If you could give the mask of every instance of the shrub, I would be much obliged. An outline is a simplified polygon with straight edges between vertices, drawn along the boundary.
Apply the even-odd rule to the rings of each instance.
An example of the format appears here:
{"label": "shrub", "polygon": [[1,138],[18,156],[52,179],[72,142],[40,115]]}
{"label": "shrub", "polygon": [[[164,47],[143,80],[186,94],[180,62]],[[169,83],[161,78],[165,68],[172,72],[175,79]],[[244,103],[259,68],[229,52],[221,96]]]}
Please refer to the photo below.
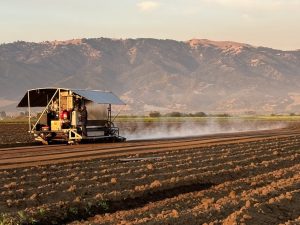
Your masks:
{"label": "shrub", "polygon": [[149,113],[149,117],[161,117],[161,116],[160,112],[156,111],[151,112]]}
{"label": "shrub", "polygon": [[182,115],[182,113],[178,112],[173,112],[166,114],[166,116],[171,117],[181,117]]}
{"label": "shrub", "polygon": [[203,112],[197,112],[193,114],[193,116],[198,117],[206,117],[207,115]]}

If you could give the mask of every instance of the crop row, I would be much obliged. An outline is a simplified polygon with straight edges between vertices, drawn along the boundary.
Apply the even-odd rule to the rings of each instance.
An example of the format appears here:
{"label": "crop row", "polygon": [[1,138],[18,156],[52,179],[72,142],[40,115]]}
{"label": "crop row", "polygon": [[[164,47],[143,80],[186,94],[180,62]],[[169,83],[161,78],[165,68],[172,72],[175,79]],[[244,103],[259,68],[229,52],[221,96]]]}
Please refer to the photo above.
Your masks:
{"label": "crop row", "polygon": [[[130,185],[135,182],[143,183],[143,180],[152,181],[156,179],[163,180],[172,177],[184,177],[190,175],[207,172],[211,175],[210,171],[235,170],[238,166],[245,167],[250,163],[250,166],[255,167],[261,163],[268,164],[267,160],[274,157],[274,155],[267,153],[260,156],[247,156],[241,155],[240,158],[236,156],[233,157],[227,156],[223,159],[211,159],[210,162],[205,160],[199,160],[191,158],[183,164],[179,162],[175,165],[169,166],[162,166],[158,163],[153,166],[153,164],[147,164],[140,168],[135,167],[135,169],[121,168],[122,169],[114,173],[106,174],[102,174],[94,171],[91,177],[82,172],[78,173],[71,173],[67,176],[53,177],[44,176],[40,181],[23,183],[22,180],[18,185],[16,182],[6,183],[3,187],[2,195],[14,195],[14,186],[18,186],[19,189],[25,189],[29,196],[32,192],[36,193],[36,190],[41,189],[44,191],[59,190],[65,190],[69,188],[70,182],[74,185],[78,186],[79,188],[90,182],[93,183],[97,182],[102,184],[103,189],[107,189],[107,185],[111,182],[111,179],[117,177],[120,179],[122,188],[126,188],[126,181],[130,183]],[[281,153],[281,158],[284,158],[286,155],[290,155],[290,152]],[[298,154],[289,156],[288,159],[298,158]],[[115,184],[114,189],[119,186]],[[101,185],[96,186],[101,189]],[[174,172],[174,167],[177,169]],[[33,184],[39,185],[37,187]]]}
{"label": "crop row", "polygon": [[287,224],[292,224],[292,221],[296,221],[300,213],[299,196],[300,174],[296,172],[300,170],[300,165],[296,165],[288,168],[277,170],[248,178],[244,178],[234,181],[230,181],[214,186],[209,189],[185,194],[168,199],[148,204],[143,207],[132,210],[118,212],[110,214],[98,215],[86,222],[76,222],[70,223],[70,225],[105,224],[187,224],[265,224],[283,223],[290,220]]}
{"label": "crop row", "polygon": [[[263,154],[267,155],[277,150],[278,154],[300,145],[300,139],[297,142],[289,141],[282,142],[280,147],[274,147],[279,145],[276,141],[270,142],[275,144],[270,149],[268,145],[259,148],[259,143],[251,143],[232,145],[228,145],[205,148],[200,148],[192,150],[172,151],[171,152],[157,153],[155,155],[162,158],[155,162],[157,168],[166,169],[171,168],[175,165],[178,167],[180,163],[185,166],[187,162],[195,164],[199,165],[199,160],[204,163],[214,163],[214,160],[222,158],[224,162],[230,158],[239,157],[243,156],[247,158],[252,155],[256,155]],[[64,179],[72,178],[75,174],[81,175],[85,177],[89,176],[94,177],[94,173],[98,173],[104,176],[108,174],[121,173],[128,169],[132,169],[132,162],[119,164],[116,158],[104,160],[83,161],[76,163],[71,163],[67,164],[36,167],[27,168],[22,170],[18,169],[7,171],[0,171],[0,175],[2,178],[2,182],[6,182],[23,181],[23,184],[29,183],[31,187],[34,182],[41,183],[41,177],[53,177],[59,179],[60,176]],[[134,162],[134,167],[136,170],[143,169],[144,165],[143,160],[138,162]]]}
{"label": "crop row", "polygon": [[0,204],[1,212],[6,213],[10,216],[20,217],[19,212],[27,219],[31,218],[40,221],[50,218],[68,218],[72,215],[80,214],[82,210],[89,212],[98,207],[105,209],[108,202],[121,201],[141,197],[146,194],[155,193],[187,185],[211,183],[217,184],[245,177],[256,176],[284,168],[288,168],[300,164],[300,140],[296,137],[270,140],[266,143],[260,141],[256,142],[222,145],[179,151],[173,151],[141,155],[147,157],[152,156],[161,157],[154,162],[142,161],[118,162],[119,158],[115,157],[105,160],[95,160],[53,165],[1,171],[2,178],[0,189]]}

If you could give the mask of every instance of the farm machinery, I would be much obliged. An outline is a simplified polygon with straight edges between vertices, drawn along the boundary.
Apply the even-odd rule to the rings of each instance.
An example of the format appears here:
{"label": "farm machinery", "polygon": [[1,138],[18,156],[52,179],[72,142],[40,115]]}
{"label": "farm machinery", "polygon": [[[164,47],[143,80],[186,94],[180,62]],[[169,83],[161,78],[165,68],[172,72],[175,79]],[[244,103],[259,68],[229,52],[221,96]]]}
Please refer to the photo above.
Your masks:
{"label": "farm machinery", "polygon": [[[126,104],[111,92],[95,90],[67,89],[68,88],[40,88],[36,89],[32,89],[27,91],[19,103],[17,107],[28,107],[28,115],[29,132],[35,136],[35,140],[47,144],[60,141],[61,142],[66,142],[70,144],[82,142],[104,141],[105,142],[121,142],[126,140],[125,138],[119,135],[119,128],[114,125],[112,118],[112,105],[124,105]],[[97,104],[107,106],[104,119],[86,119],[83,123],[83,118],[81,118],[83,108],[87,108],[87,113],[91,104]],[[33,123],[31,115],[32,113],[32,107],[42,107],[42,112],[37,115],[37,120]]]}

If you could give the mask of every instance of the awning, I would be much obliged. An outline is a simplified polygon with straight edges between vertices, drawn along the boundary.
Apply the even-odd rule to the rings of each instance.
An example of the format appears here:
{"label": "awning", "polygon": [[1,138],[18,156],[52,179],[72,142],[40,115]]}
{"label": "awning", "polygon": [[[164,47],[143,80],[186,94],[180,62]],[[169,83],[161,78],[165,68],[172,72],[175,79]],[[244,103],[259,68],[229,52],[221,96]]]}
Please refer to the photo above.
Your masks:
{"label": "awning", "polygon": [[126,104],[115,95],[111,92],[103,92],[95,90],[80,90],[72,89],[72,92],[76,93],[76,94],[81,96],[89,100],[99,104],[109,104],[120,105],[124,105]]}
{"label": "awning", "polygon": [[57,90],[60,89],[60,91],[71,91],[87,100],[100,104],[126,105],[126,104],[115,95],[111,92],[108,92],[96,90],[83,90],[77,89],[55,88],[38,88],[40,89],[36,89],[28,90],[22,99],[19,103],[17,107],[28,107],[28,94],[29,92],[30,106],[31,107],[44,107],[48,105],[48,103]]}

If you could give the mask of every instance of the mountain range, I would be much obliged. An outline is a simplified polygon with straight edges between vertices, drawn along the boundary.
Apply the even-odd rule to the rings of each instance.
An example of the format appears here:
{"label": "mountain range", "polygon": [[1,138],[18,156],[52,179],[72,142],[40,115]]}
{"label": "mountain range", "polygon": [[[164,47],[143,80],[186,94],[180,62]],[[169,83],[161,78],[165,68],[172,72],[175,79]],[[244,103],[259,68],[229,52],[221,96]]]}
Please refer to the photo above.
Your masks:
{"label": "mountain range", "polygon": [[184,112],[231,113],[261,113],[296,112],[300,111],[300,50],[286,51],[254,46],[247,44],[225,41],[212,41],[204,39],[194,39],[187,41],[163,40],[146,38],[134,39],[122,39],[95,38],[91,39],[77,39],[65,41],[52,41],[37,43],[21,41],[0,45],[0,106],[2,110],[12,111],[20,99],[28,89],[40,87],[58,87],[109,90],[121,97],[127,104],[126,112],[135,114],[139,113],[146,114],[151,111],[169,112],[174,111]]}

